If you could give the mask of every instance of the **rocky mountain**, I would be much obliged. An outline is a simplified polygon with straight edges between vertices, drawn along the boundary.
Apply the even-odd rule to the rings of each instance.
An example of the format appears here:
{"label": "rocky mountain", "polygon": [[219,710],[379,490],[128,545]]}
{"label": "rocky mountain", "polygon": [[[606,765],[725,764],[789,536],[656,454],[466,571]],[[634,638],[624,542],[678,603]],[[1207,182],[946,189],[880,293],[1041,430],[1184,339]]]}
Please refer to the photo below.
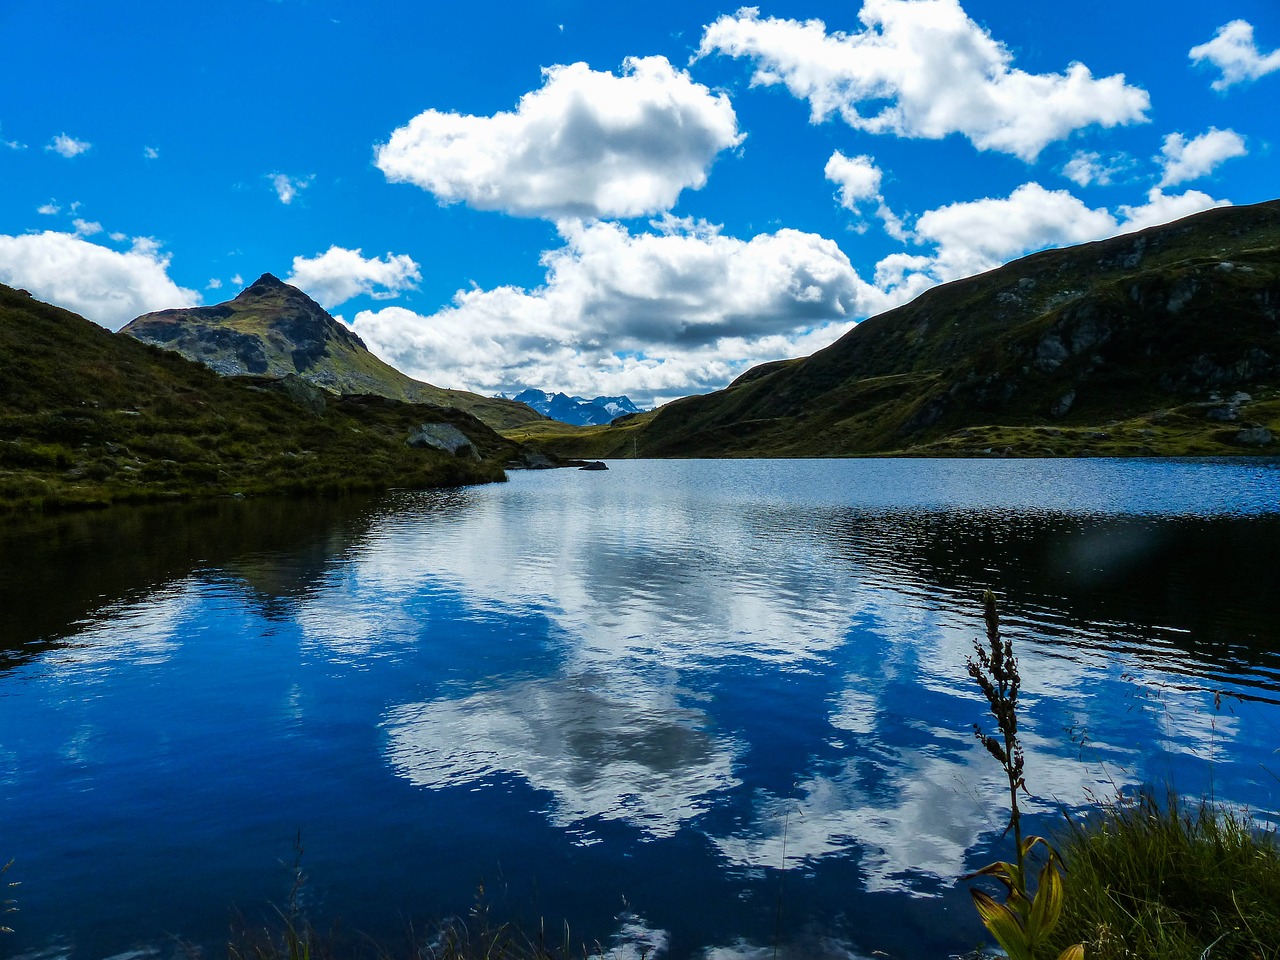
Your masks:
{"label": "rocky mountain", "polygon": [[756,366],[722,391],[683,399],[589,434],[536,437],[545,448],[579,456],[821,456],[896,453],[928,455],[1200,455],[1271,451],[1280,429],[1280,200],[1251,206],[1223,208],[1113,239],[1035,254],[985,274],[934,287],[909,304],[864,321],[829,347],[809,357]]}
{"label": "rocky mountain", "polygon": [[627,396],[599,397],[589,400],[576,396],[571,397],[561,392],[553,394],[530,388],[516,395],[513,400],[526,404],[541,414],[554,420],[575,425],[598,425],[607,424],[617,417],[642,412]]}
{"label": "rocky mountain", "polygon": [[6,511],[261,493],[334,493],[402,487],[444,486],[504,479],[503,467],[523,452],[475,417],[458,409],[397,401],[378,396],[337,396],[295,377],[223,377],[177,354],[111,332],[77,315],[34,299],[29,293],[0,285],[0,516]]}
{"label": "rocky mountain", "polygon": [[499,430],[541,419],[540,415],[522,403],[433,386],[416,381],[375,357],[353,331],[330,315],[304,292],[266,273],[230,301],[211,306],[160,311],[139,316],[120,331],[127,336],[177,352],[226,376],[251,375],[281,378],[291,374],[334,394],[365,394],[462,409]]}

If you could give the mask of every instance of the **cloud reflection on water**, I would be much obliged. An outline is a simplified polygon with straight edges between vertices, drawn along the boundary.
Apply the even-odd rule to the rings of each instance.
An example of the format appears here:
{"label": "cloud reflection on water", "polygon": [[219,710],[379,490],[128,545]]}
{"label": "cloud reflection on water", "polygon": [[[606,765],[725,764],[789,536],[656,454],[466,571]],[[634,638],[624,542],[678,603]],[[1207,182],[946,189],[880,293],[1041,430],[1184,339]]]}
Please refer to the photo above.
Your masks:
{"label": "cloud reflection on water", "polygon": [[184,630],[201,605],[204,588],[198,580],[191,578],[169,584],[144,597],[131,601],[113,603],[95,612],[91,618],[45,654],[43,664],[57,676],[77,683],[104,682],[123,662],[140,667],[160,665],[169,659],[179,647]]}
{"label": "cloud reflection on water", "polygon": [[535,789],[551,791],[555,798],[548,815],[559,827],[575,826],[596,817],[626,821],[656,837],[668,837],[709,808],[711,794],[735,786],[733,744],[709,734],[706,714],[678,703],[673,691],[639,685],[623,691],[597,677],[556,678],[520,681],[458,699],[406,705],[390,710],[386,721],[389,761],[400,774],[419,786],[439,789],[476,782],[505,772],[522,776]]}
{"label": "cloud reflection on water", "polygon": [[[590,487],[553,476],[554,497],[530,477],[437,510],[425,494],[423,509],[384,513],[333,562],[315,563],[305,588],[288,590],[304,649],[341,668],[368,669],[375,659],[395,663],[430,645],[450,649],[457,626],[439,606],[443,597],[501,631],[520,617],[545,623],[531,650],[489,674],[479,668],[426,697],[387,705],[382,718],[386,760],[397,774],[425,789],[443,789],[511,775],[550,795],[546,817],[590,844],[592,820],[616,820],[658,839],[692,828],[734,869],[807,869],[832,854],[856,858],[865,889],[926,891],[965,872],[968,852],[1002,825],[1005,785],[969,730],[986,708],[962,671],[979,618],[955,600],[970,584],[945,564],[958,547],[935,537],[937,517],[927,512],[899,517],[674,486],[657,497],[647,486]],[[1166,680],[1158,671],[1130,662],[1124,679],[1114,662],[1077,655],[1053,657],[1023,645],[1029,777],[1036,794],[1069,806],[1139,782],[1142,738],[1194,760],[1229,748],[1241,730],[1236,718],[1186,696],[1136,697]],[[45,658],[54,670],[90,680],[114,663],[160,664],[176,650],[182,628],[205,588],[195,579],[175,582],[140,602],[113,606]],[[758,704],[757,715],[722,721],[717,702],[748,676],[762,672],[823,677],[821,698],[797,705]],[[779,709],[800,709],[808,741],[785,761],[792,777],[790,790],[754,782],[751,765],[777,747],[755,729],[761,716]],[[1099,698],[1130,695],[1141,701],[1125,735],[1094,733],[1086,754],[1064,747],[1062,729],[1097,714]],[[1048,528],[1019,513],[1000,534],[1013,543],[1035,542]],[[1134,530],[1124,528],[1110,553],[1133,554]],[[1095,529],[1081,541],[1092,556],[1106,533]],[[1011,629],[1025,639],[1037,626],[1025,620]],[[447,654],[464,662],[475,652],[462,646]]]}
{"label": "cloud reflection on water", "polygon": [[[806,867],[831,854],[856,855],[867,890],[929,890],[931,881],[951,882],[966,870],[965,854],[1001,824],[1006,788],[970,731],[986,707],[962,669],[979,625],[976,611],[955,610],[936,584],[923,580],[882,540],[851,553],[848,538],[829,538],[825,513],[793,512],[783,535],[754,502],[709,504],[685,491],[605,507],[567,482],[556,490],[566,501],[551,511],[535,492],[505,491],[501,504],[480,498],[447,526],[386,520],[325,591],[303,603],[300,618],[307,640],[341,658],[375,655],[436,631],[428,597],[453,592],[479,617],[538,616],[548,622],[543,676],[486,676],[441,697],[390,706],[385,714],[386,758],[396,772],[424,788],[443,789],[508,773],[553,796],[546,814],[558,826],[580,828],[594,817],[620,821],[656,838],[690,827],[704,833],[725,863],[742,869]],[[789,758],[797,780],[789,794],[743,784],[751,729],[715,730],[714,700],[742,669],[829,674],[835,689],[825,702],[808,705],[838,752]],[[1057,729],[1039,733],[1032,717],[1026,727],[1037,793],[1068,805],[1085,802],[1089,791],[1125,786],[1127,764],[1116,764],[1105,776],[1062,749]],[[1052,696],[1062,710],[1097,695],[1098,672],[1076,661],[1043,659],[1025,651],[1029,696]],[[377,616],[343,617],[341,600],[357,582],[362,595],[376,597]],[[737,811],[734,823],[708,815],[723,806]],[[704,705],[690,699],[691,689],[712,698]]]}

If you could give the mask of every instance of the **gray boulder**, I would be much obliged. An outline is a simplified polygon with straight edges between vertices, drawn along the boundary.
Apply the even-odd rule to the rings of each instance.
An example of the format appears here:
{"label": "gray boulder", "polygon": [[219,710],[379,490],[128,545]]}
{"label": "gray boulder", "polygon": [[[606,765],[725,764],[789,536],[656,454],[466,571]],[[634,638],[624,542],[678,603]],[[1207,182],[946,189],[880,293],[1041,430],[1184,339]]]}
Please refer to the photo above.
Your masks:
{"label": "gray boulder", "polygon": [[1254,426],[1240,431],[1234,438],[1236,443],[1245,446],[1266,446],[1272,443],[1273,437],[1269,430],[1261,426]]}
{"label": "gray boulder", "polygon": [[431,423],[421,425],[412,431],[406,441],[407,445],[414,448],[431,448],[441,450],[457,456],[468,455],[475,459],[480,459],[479,454],[471,440],[455,425],[444,423]]}

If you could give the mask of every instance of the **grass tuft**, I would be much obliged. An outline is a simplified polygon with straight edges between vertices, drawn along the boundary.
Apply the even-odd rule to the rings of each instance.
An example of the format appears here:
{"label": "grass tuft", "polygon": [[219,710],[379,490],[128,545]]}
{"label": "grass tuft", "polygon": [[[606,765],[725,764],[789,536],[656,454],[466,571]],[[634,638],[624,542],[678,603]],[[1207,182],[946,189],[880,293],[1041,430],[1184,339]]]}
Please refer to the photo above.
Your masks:
{"label": "grass tuft", "polygon": [[1078,940],[1086,943],[1086,955],[1097,960],[1200,960],[1280,960],[1280,847],[1275,830],[1261,828],[1247,813],[1204,801],[1188,804],[1171,792],[1161,801],[1152,791],[1144,791],[1135,798],[1109,803],[1082,822],[1072,824],[1058,845],[1067,866],[1064,888],[1066,907],[1056,940],[1065,943]]}

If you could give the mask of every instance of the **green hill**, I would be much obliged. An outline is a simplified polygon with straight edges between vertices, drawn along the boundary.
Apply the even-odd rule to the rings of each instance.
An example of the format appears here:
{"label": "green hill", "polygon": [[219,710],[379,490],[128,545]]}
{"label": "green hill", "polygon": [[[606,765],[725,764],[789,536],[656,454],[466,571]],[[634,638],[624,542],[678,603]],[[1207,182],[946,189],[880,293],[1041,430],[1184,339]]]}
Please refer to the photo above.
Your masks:
{"label": "green hill", "polygon": [[985,274],[933,288],[908,304],[865,321],[829,347],[807,358],[756,366],[723,391],[676,401],[651,414],[619,419],[612,427],[568,431],[535,424],[506,432],[555,452],[579,456],[839,456],[892,453],[918,455],[1204,455],[1275,452],[1272,435],[1280,432],[1280,200],[1252,206],[1214,209],[1180,221],[1104,241],[1035,254]]}
{"label": "green hill", "polygon": [[173,350],[224,375],[253,375],[281,378],[292,374],[335,394],[367,394],[461,409],[500,429],[546,419],[524,403],[433,386],[408,377],[370,353],[358,336],[303,292],[266,273],[233,299],[213,306],[166,310],[142,315],[125,326],[121,332],[142,341]]}
{"label": "green hill", "polygon": [[[0,510],[236,494],[319,492],[453,485],[504,479],[503,464],[521,452],[476,418],[457,409],[401,402],[377,396],[336,397],[296,378],[224,377],[179,355],[110,332],[70,312],[37,301],[25,292],[0,286]],[[457,454],[408,442],[424,424],[449,437],[455,427],[471,443]]]}

